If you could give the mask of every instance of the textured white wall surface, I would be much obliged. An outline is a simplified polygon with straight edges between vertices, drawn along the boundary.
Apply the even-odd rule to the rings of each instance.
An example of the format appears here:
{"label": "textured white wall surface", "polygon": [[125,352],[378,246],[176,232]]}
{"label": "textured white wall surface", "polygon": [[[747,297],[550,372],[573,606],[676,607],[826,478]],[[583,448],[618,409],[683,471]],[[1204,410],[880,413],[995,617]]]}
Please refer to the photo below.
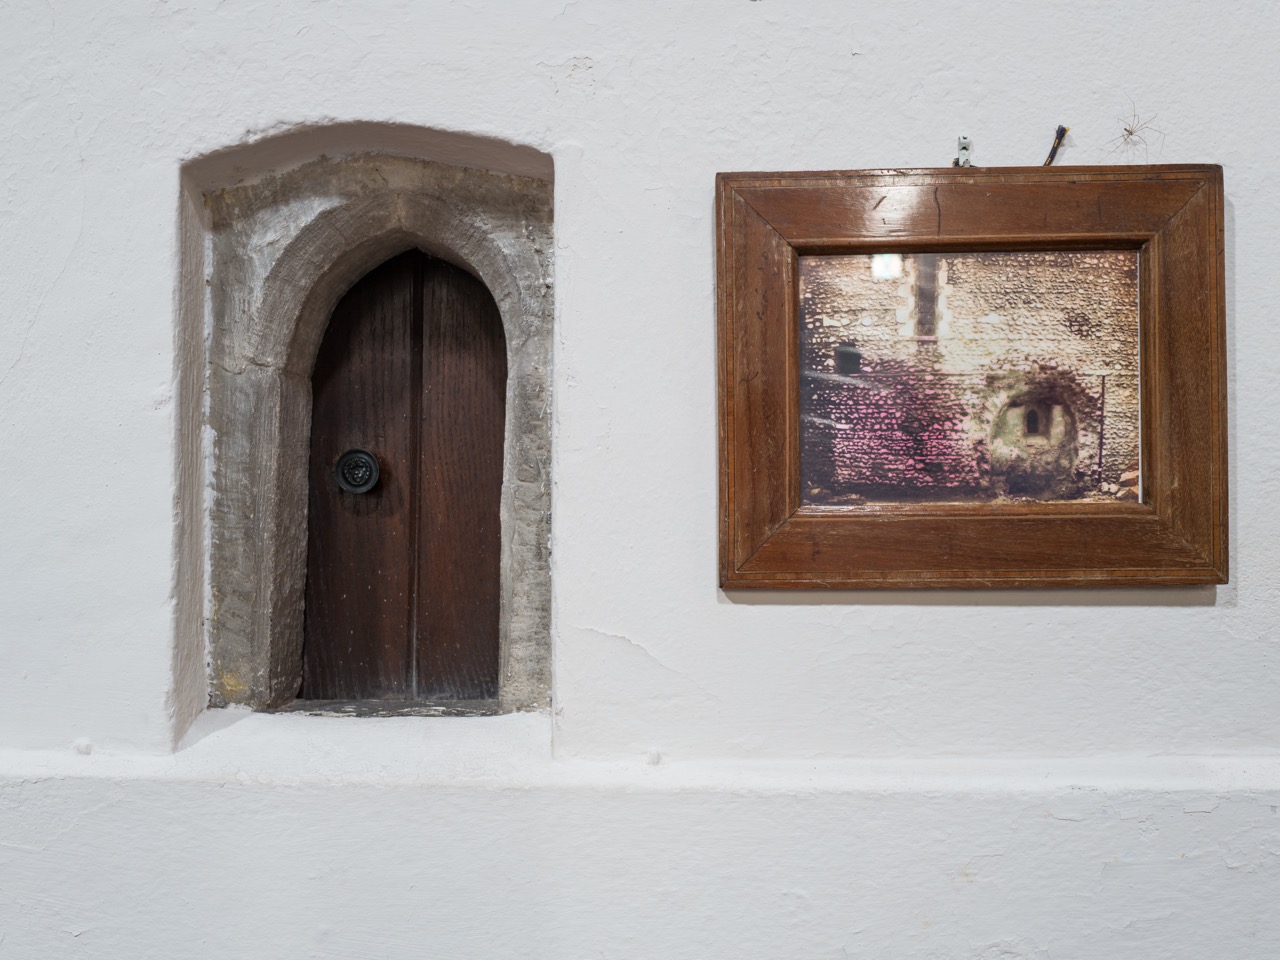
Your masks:
{"label": "textured white wall surface", "polygon": [[[604,0],[270,0],[17,0],[0,7],[0,479],[0,957],[495,957],[1276,958],[1280,946],[1280,644],[1276,597],[1280,349],[1274,67],[1280,55],[1280,14],[1271,3],[881,3],[721,0],[621,4]],[[1222,588],[1118,591],[725,596],[716,587],[713,178],[716,171],[949,165],[958,134],[972,136],[977,165],[1040,164],[1058,122],[1072,126],[1060,163],[1218,162],[1226,169],[1233,582]],[[495,138],[494,166],[555,162],[556,315],[553,556],[554,713],[481,719],[348,720],[208,711],[184,736],[192,652],[178,634],[178,602],[197,580],[179,578],[174,516],[199,499],[178,468],[179,198],[199,174],[225,183],[266,169],[200,161],[220,151],[334,123],[340,147],[432,151],[433,129]],[[1146,143],[1113,143],[1137,114]],[[307,158],[263,147],[258,165]]]}

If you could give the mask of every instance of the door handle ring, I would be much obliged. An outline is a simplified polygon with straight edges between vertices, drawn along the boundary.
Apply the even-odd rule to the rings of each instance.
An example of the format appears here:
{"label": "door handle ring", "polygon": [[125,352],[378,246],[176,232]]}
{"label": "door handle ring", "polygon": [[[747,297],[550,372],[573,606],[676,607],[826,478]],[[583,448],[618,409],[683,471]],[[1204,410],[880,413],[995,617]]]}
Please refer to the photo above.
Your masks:
{"label": "door handle ring", "polygon": [[377,484],[380,477],[380,470],[377,458],[366,450],[352,449],[343,454],[336,463],[335,473],[338,484],[343,491],[354,494],[369,493]]}

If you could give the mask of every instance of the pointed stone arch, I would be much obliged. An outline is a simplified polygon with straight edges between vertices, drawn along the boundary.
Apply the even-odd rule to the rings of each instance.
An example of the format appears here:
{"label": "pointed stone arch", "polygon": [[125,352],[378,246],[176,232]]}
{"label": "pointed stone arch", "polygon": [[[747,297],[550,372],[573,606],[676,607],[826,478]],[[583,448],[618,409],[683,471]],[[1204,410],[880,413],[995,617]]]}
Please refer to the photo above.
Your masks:
{"label": "pointed stone arch", "polygon": [[506,333],[509,369],[501,515],[502,529],[499,710],[538,708],[548,703],[550,667],[550,381],[552,342],[551,249],[552,207],[549,181],[396,156],[358,155],[334,159],[321,158],[284,173],[204,193],[208,216],[209,324],[208,425],[210,436],[210,702],[270,709],[292,700],[299,686],[306,559],[306,506],[311,370],[332,309],[345,291],[372,268],[405,249],[417,248],[463,268],[485,283],[497,303]]}

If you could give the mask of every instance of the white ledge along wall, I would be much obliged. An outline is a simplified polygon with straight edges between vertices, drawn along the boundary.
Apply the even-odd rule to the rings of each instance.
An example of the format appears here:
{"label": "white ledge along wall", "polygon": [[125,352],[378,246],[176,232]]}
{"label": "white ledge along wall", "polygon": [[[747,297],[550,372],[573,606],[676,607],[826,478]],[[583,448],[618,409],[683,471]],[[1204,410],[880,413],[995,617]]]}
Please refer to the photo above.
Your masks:
{"label": "white ledge along wall", "polygon": [[[0,955],[19,957],[528,957],[1273,958],[1280,954],[1280,652],[1277,648],[1276,380],[1280,380],[1275,169],[1280,142],[1267,95],[1280,12],[1258,3],[1225,16],[1196,4],[850,4],[759,2],[251,3],[13,3],[1,15],[0,440],[6,479],[0,514]],[[713,177],[717,171],[947,166],[963,133],[978,165],[1040,164],[1058,123],[1072,126],[1059,163],[1219,162],[1226,172],[1233,581],[1222,588],[1061,592],[726,595],[716,589]],[[534,176],[522,163],[554,162],[552,709],[487,718],[345,719],[200,710],[205,698],[203,488],[199,363],[202,339],[178,321],[203,298],[179,269],[200,239],[198,193],[327,156],[372,150]],[[1117,140],[1125,124],[1145,124],[1141,140]]]}

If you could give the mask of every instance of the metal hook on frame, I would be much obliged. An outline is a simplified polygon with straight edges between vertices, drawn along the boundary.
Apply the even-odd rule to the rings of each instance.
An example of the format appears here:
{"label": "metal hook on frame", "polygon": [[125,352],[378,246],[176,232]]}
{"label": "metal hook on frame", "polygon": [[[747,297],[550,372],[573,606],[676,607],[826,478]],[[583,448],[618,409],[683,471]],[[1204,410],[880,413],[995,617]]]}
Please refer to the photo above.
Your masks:
{"label": "metal hook on frame", "polygon": [[953,161],[952,166],[959,167],[967,167],[971,166],[970,159],[971,142],[969,137],[965,136],[959,136],[957,143],[957,156]]}

